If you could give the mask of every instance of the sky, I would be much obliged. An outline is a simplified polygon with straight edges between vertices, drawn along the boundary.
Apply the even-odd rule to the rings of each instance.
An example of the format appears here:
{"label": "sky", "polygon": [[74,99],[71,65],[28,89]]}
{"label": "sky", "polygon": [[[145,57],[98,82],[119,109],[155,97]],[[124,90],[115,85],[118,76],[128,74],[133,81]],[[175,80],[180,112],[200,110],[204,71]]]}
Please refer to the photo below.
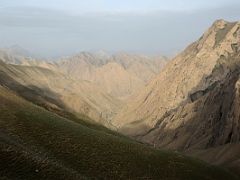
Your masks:
{"label": "sky", "polygon": [[71,55],[83,51],[93,51],[104,50],[111,53],[116,52],[123,51],[135,53],[159,55],[173,56],[185,48],[190,43],[198,39],[216,19],[224,19],[230,21],[235,21],[240,20],[240,0],[203,0],[199,1],[187,0],[170,0],[166,1],[160,0],[23,0],[0,0],[0,47],[9,47],[13,45],[18,45],[28,50],[38,56],[49,58]]}

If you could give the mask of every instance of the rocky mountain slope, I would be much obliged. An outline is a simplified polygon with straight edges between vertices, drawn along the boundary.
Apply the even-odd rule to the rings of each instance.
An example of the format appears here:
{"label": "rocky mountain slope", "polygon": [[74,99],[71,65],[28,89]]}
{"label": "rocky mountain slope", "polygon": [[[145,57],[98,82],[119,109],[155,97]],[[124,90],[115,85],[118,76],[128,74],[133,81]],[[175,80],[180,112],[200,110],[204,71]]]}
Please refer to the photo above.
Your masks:
{"label": "rocky mountain slope", "polygon": [[7,49],[0,49],[0,57],[2,61],[8,64],[28,66],[35,66],[49,69],[53,71],[60,72],[64,74],[72,79],[83,81],[87,81],[91,82],[96,85],[100,89],[113,96],[122,100],[126,100],[128,98],[140,89],[144,87],[150,80],[152,78],[161,71],[161,70],[167,63],[167,58],[159,56],[153,57],[149,57],[141,55],[137,55],[124,53],[119,53],[114,55],[110,55],[102,51],[94,53],[83,52],[73,56],[66,58],[61,59],[51,63],[44,60],[37,60],[31,57],[24,56],[23,53],[17,53],[14,49],[11,48]]}
{"label": "rocky mountain slope", "polygon": [[[239,35],[240,27],[240,22],[234,22],[232,23],[221,20],[217,20],[213,25],[200,39],[192,44],[183,52],[170,62],[156,78],[131,102],[116,117],[113,122],[118,127],[121,132],[158,147],[163,147],[167,149],[171,149],[185,151],[214,148],[228,144],[239,143],[240,138],[239,121],[240,123],[239,108],[239,99],[240,47]],[[224,162],[232,160],[230,159],[225,159]],[[239,152],[239,146],[236,146]]]}
{"label": "rocky mountain slope", "polygon": [[76,81],[70,78],[59,72],[50,70],[50,69],[34,66],[14,65],[6,64],[0,61],[0,84],[10,89],[18,94],[34,103],[56,111],[65,111],[73,113],[77,116],[81,116],[83,115],[92,119],[96,122],[106,125],[108,124],[107,119],[109,120],[119,109],[121,105],[121,101],[98,89],[98,87],[91,83],[86,81]]}
{"label": "rocky mountain slope", "polygon": [[132,55],[124,53],[119,53],[111,56],[106,54],[92,53],[88,53],[84,52],[69,58],[63,60],[57,63],[62,72],[73,78],[81,80],[86,80],[92,82],[96,84],[103,90],[112,95],[121,99],[126,99],[143,87],[144,87],[146,83],[158,73],[166,63],[167,59],[163,57],[158,57],[152,58],[144,56],[136,55]]}
{"label": "rocky mountain slope", "polygon": [[6,48],[0,49],[0,57],[1,61],[5,62],[7,64],[19,65],[30,66],[34,66],[41,67],[49,69],[56,71],[58,71],[55,65],[44,60],[36,59],[35,59],[30,55],[19,47],[17,45],[15,48],[15,46],[11,48]]}
{"label": "rocky mountain slope", "polygon": [[68,180],[85,179],[164,179],[169,180],[176,179],[183,180],[188,179],[205,180],[233,180],[238,179],[234,175],[220,168],[215,167],[194,159],[175,153],[159,151],[150,147],[133,141],[108,130],[95,126],[91,126],[87,125],[81,121],[76,122],[71,119],[67,119],[59,116],[29,102],[20,97],[12,91],[0,85],[0,125],[1,129],[0,134],[0,179],[47,179],[51,180],[58,179]]}
{"label": "rocky mountain slope", "polygon": [[[240,167],[240,110],[240,23],[217,20],[200,39],[189,46],[180,54],[165,66],[167,59],[160,57],[153,58],[122,53],[110,55],[103,52],[95,53],[88,53],[84,52],[56,63],[42,62],[3,50],[0,51],[0,112],[0,121],[7,131],[0,131],[0,137],[3,141],[1,149],[7,158],[9,148],[12,150],[8,160],[12,163],[26,162],[27,167],[30,163],[42,164],[47,161],[46,166],[55,169],[60,169],[74,179],[87,177],[93,173],[101,178],[106,176],[137,177],[175,179],[177,177],[181,179],[192,177],[199,179],[234,178],[228,173],[183,157],[172,153],[161,156],[160,152],[128,139],[102,127],[98,127],[95,123],[103,125],[118,131],[135,139],[158,148],[177,151],[200,158],[214,164],[223,165],[239,173]],[[33,129],[36,124],[48,129],[52,135],[37,139],[43,132],[36,130],[36,139],[31,139],[26,130]],[[106,151],[105,146],[113,144],[104,155],[104,166],[100,163],[93,164],[95,158]],[[51,143],[48,138],[56,140],[67,147],[72,147],[71,151],[66,151],[57,144]],[[8,172],[8,166],[3,166],[4,172],[0,172],[6,177],[15,175]],[[114,151],[119,152],[113,156],[114,162],[105,163],[109,161],[108,155]],[[87,138],[82,142],[87,148],[83,150],[78,141],[83,137]],[[52,149],[46,154],[56,154],[49,159],[43,158],[48,149]],[[78,154],[80,148],[83,154],[91,152],[91,157]],[[79,164],[82,160],[92,167],[87,169],[83,164]],[[93,146],[88,144],[88,138],[97,143]],[[38,148],[42,150],[40,156],[33,151]],[[59,130],[67,133],[67,137],[58,134]],[[24,143],[32,143],[36,143],[30,148]],[[33,177],[34,173],[22,168]],[[134,156],[133,162],[125,161]],[[153,172],[152,166],[160,168]],[[61,157],[67,154],[73,154],[73,156],[68,156]],[[106,133],[101,139],[102,131]],[[24,136],[22,140],[15,138]],[[148,172],[144,170],[148,164]],[[50,172],[44,172],[41,177]],[[160,158],[166,155],[167,159]],[[76,130],[71,135],[72,129]],[[62,124],[67,125],[64,129]],[[96,130],[101,132],[95,134]],[[62,163],[55,162],[56,159]],[[138,168],[132,170],[133,166]],[[52,125],[57,129],[52,129]],[[42,144],[38,144],[39,139]],[[134,148],[129,151],[129,147]],[[20,154],[20,159],[16,159]],[[122,155],[127,152],[126,156]],[[37,124],[33,120],[37,120]],[[5,158],[4,154],[1,158]]]}
{"label": "rocky mountain slope", "polygon": [[[12,80],[18,84],[8,88],[10,88],[16,91],[19,85],[23,86],[26,89],[23,91],[38,91],[38,94],[30,94],[35,98],[39,96],[45,96],[44,101],[47,99],[55,99],[54,103],[48,101],[47,106],[52,106],[72,112],[90,117],[92,119],[105,125],[110,123],[109,122],[121,108],[123,104],[122,100],[124,100],[143,87],[150,77],[157,73],[166,62],[166,59],[149,59],[146,57],[135,56],[126,54],[111,56],[103,52],[93,53],[86,53],[84,52],[70,58],[54,63],[50,63],[43,60],[36,60],[30,57],[25,57],[21,54],[9,49],[0,49],[0,60],[5,63],[1,63],[1,81],[6,84],[15,84],[7,82]],[[146,74],[142,80],[137,74]],[[39,103],[43,103],[46,107],[46,102],[38,102]],[[21,93],[27,96],[27,92],[22,93],[22,90]]]}

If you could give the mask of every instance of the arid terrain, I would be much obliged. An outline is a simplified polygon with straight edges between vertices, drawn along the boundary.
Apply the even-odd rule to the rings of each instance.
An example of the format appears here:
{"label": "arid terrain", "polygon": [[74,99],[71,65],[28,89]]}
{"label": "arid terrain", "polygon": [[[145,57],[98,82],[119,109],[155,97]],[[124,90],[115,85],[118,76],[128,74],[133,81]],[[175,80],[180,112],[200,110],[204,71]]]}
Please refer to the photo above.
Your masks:
{"label": "arid terrain", "polygon": [[124,52],[112,54],[101,51],[95,53],[91,52],[82,52],[72,56],[60,58],[52,62],[42,59],[36,59],[19,47],[0,49],[0,179],[141,179],[217,179],[239,179],[240,161],[240,22],[229,22],[222,20],[217,20],[201,37],[172,59],[161,56],[150,56]]}

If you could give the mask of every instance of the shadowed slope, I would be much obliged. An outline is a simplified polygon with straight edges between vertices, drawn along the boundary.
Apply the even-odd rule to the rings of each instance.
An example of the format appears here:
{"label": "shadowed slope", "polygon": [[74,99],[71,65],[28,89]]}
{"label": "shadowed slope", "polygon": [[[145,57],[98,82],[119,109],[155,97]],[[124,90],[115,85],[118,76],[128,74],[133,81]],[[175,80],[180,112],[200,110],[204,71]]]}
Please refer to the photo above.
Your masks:
{"label": "shadowed slope", "polygon": [[61,73],[47,69],[39,67],[35,67],[12,65],[6,64],[0,61],[0,83],[3,85],[16,92],[23,97],[37,104],[41,105],[45,107],[50,108],[57,110],[62,110],[67,111],[73,113],[77,116],[85,115],[85,116],[95,120],[95,122],[101,123],[105,125],[109,125],[108,120],[117,112],[121,105],[121,101],[98,89],[98,87],[89,82],[85,81],[76,81],[68,77]]}
{"label": "shadowed slope", "polygon": [[110,179],[136,179],[136,178],[159,179],[235,179],[232,175],[222,170],[199,161],[194,160],[183,156],[179,154],[169,153],[158,151],[141,144],[132,141],[126,138],[96,130],[86,127],[72,121],[62,118],[32,104],[24,100],[8,90],[0,86],[0,125],[1,129],[0,134],[0,160],[0,176],[4,178],[15,179],[81,179],[85,177],[89,177]]}

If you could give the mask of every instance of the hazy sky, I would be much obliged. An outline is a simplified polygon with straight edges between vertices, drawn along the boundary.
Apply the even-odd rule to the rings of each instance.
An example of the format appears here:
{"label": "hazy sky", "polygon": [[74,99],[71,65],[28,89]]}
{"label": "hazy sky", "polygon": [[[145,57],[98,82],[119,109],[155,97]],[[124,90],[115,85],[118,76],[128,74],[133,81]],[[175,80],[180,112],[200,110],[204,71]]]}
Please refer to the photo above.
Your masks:
{"label": "hazy sky", "polygon": [[23,0],[0,0],[0,48],[17,44],[25,48],[38,55],[48,57],[52,57],[71,54],[81,51],[89,51],[106,50],[111,52],[124,51],[139,53],[172,55],[180,51],[191,42],[199,38],[204,31],[217,19],[225,19],[231,21],[240,20],[240,0],[203,0],[199,1],[187,0],[170,0],[166,1],[160,0]]}

